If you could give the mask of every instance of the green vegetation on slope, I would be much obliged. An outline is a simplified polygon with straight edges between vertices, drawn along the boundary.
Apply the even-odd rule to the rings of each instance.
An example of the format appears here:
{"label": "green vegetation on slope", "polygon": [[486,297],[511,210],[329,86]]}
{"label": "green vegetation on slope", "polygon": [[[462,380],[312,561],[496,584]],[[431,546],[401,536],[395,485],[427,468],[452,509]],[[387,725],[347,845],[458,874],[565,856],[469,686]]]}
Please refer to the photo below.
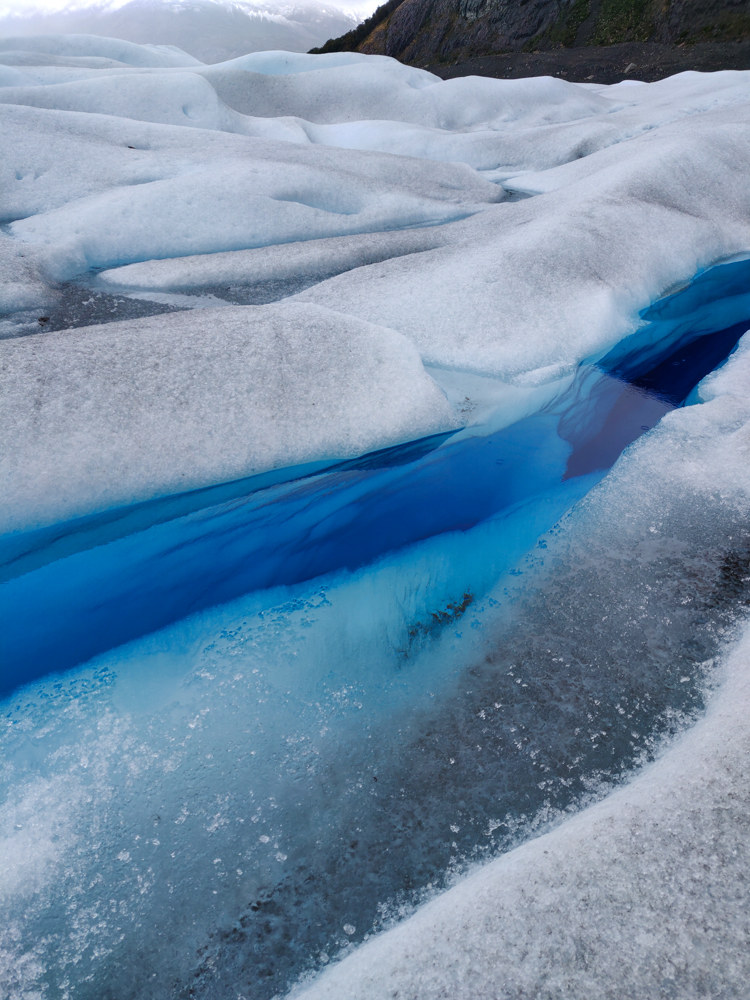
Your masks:
{"label": "green vegetation on slope", "polygon": [[652,36],[655,28],[653,0],[604,0],[600,9],[596,32],[592,40],[595,45],[610,45],[630,41],[645,42]]}
{"label": "green vegetation on slope", "polygon": [[591,0],[573,0],[552,26],[523,45],[524,51],[532,51],[539,47],[571,47],[575,45],[576,37],[579,29],[590,13]]}
{"label": "green vegetation on slope", "polygon": [[369,19],[340,38],[330,40],[314,52],[359,51],[387,54],[416,65],[433,65],[510,52],[529,52],[611,46],[626,43],[655,43],[674,46],[702,42],[739,42],[750,37],[750,0],[554,0],[386,0]]}
{"label": "green vegetation on slope", "polygon": [[343,51],[356,51],[366,38],[400,6],[403,0],[387,0],[387,2],[378,7],[372,15],[355,28],[338,38],[326,41],[323,46],[309,50],[313,54],[319,54]]}

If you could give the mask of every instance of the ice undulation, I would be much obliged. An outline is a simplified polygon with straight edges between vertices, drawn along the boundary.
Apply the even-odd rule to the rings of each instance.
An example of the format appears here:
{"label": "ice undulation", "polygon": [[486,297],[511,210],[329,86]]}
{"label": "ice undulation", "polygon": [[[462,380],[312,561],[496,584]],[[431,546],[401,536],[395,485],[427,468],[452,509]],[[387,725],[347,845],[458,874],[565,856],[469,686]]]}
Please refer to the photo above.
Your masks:
{"label": "ice undulation", "polygon": [[3,647],[0,983],[12,1000],[73,997],[421,997],[744,997],[750,973],[747,885],[748,435],[750,206],[747,184],[750,73],[682,74],[657,84],[604,87],[551,79],[446,81],[383,57],[262,52],[208,67],[178,50],[83,36],[4,39],[0,48],[0,316],[3,424]]}
{"label": "ice undulation", "polygon": [[[210,313],[171,314],[157,325],[142,319],[70,331],[63,339],[51,332],[4,343],[3,423],[15,430],[3,453],[4,480],[11,485],[4,502],[3,528],[37,527],[80,514],[151,498],[156,491],[175,493],[287,466],[334,457],[352,457],[401,439],[454,429],[455,419],[445,398],[424,370],[414,345],[404,336],[317,306],[283,303],[258,307],[235,307]],[[73,392],[78,400],[72,413],[68,405]],[[376,428],[369,421],[372,412],[380,414]],[[80,425],[80,411],[86,412],[86,429]]]}

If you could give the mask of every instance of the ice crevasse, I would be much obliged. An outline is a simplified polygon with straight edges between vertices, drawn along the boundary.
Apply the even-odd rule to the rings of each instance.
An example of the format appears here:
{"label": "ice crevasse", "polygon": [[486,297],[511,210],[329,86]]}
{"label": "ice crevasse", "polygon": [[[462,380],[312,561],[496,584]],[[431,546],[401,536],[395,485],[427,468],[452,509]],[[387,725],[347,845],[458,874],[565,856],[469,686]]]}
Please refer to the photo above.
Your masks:
{"label": "ice crevasse", "polygon": [[747,788],[748,406],[750,303],[750,73],[683,74],[654,84],[576,85],[558,79],[446,81],[383,57],[262,52],[209,67],[176,50],[84,35],[0,40],[0,323],[3,646],[0,983],[10,997],[416,997],[742,996],[748,979]]}

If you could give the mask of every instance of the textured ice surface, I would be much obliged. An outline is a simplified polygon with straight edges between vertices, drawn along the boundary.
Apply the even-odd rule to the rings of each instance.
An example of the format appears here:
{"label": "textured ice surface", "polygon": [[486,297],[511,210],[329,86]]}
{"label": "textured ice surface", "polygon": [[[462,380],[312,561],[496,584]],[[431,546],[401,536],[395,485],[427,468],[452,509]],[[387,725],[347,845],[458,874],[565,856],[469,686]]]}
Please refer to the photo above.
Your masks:
{"label": "textured ice surface", "polygon": [[[750,743],[748,727],[748,637],[746,629],[737,647],[726,655],[718,679],[721,684],[704,719],[626,787],[548,833],[494,861],[424,907],[408,921],[361,949],[301,994],[305,997],[509,997],[606,996],[743,996],[750,969],[750,932],[746,894]],[[709,509],[737,526],[725,538],[739,547],[728,550],[709,607],[742,595],[747,605],[747,535],[740,530],[750,503],[747,379],[750,372],[750,354],[746,345],[732,362],[700,386],[705,405],[676,411],[623,463],[590,503],[608,518],[620,515],[626,538],[639,520],[654,522],[639,543],[639,557],[655,564],[672,545],[672,558],[686,565],[680,602],[686,608],[697,598],[688,576],[704,571],[685,542],[672,536],[674,517],[687,516],[705,524]],[[648,620],[648,605],[661,597],[648,583],[641,589],[641,622]],[[643,490],[638,513],[626,509],[628,490]],[[600,616],[602,631],[608,631],[607,616]],[[633,648],[634,667],[643,654]],[[658,478],[659,488],[643,488]]]}
{"label": "textured ice surface", "polygon": [[[747,446],[747,348],[700,390],[709,402],[675,411],[633,450],[626,461],[509,576],[492,585],[508,556],[523,550],[518,521],[498,518],[389,556],[369,568],[251,595],[104,655],[83,668],[17,693],[7,704],[4,723],[8,877],[4,946],[13,986],[62,995],[61,970],[73,996],[143,996],[161,982],[178,995],[271,997],[295,974],[364,935],[394,907],[443,884],[446,874],[528,836],[653,752],[654,738],[680,729],[702,705],[702,685],[746,594],[748,466],[737,462]],[[595,840],[563,825],[550,835],[570,844],[571,864],[537,878],[530,860],[521,876],[542,903],[516,900],[500,875],[480,890],[465,882],[467,930],[442,952],[432,904],[414,919],[425,934],[411,939],[413,920],[374,944],[352,955],[320,985],[321,995],[382,995],[397,989],[423,996],[490,990],[522,950],[542,957],[520,967],[528,987],[544,985],[546,945],[524,907],[545,905],[556,943],[574,921],[553,894],[570,879],[580,890],[607,859],[583,862],[601,841],[622,865],[589,893],[598,921],[579,910],[580,939],[554,949],[555,974],[578,987],[602,982],[587,956],[614,941],[606,905],[636,921],[642,905],[658,933],[634,940],[633,977],[648,990],[668,958],[689,988],[705,975],[739,997],[745,969],[743,898],[731,866],[707,900],[693,890],[667,909],[658,895],[702,870],[687,857],[684,870],[662,853],[629,866],[607,820]],[[746,781],[732,768],[732,810],[713,810],[723,842],[705,865],[741,865]],[[671,809],[669,847],[702,852],[704,827],[694,837],[687,817]],[[638,863],[661,878],[652,897],[640,887]],[[718,945],[712,929],[734,921]],[[619,955],[630,956],[626,922]],[[539,839],[521,853],[548,850]],[[40,933],[57,913],[55,932]],[[513,852],[496,866],[516,864]],[[371,963],[369,947],[384,948]],[[726,769],[712,779],[722,788]]]}
{"label": "textured ice surface", "polygon": [[555,830],[509,853],[426,906],[410,920],[353,955],[313,987],[297,995],[307,998],[403,998],[550,997],[654,997],[744,996],[750,968],[748,945],[750,934],[746,894],[748,827],[748,642],[746,637],[725,663],[724,688],[710,705],[707,717],[634,782]]}
{"label": "textured ice surface", "polygon": [[[170,257],[440,222],[469,215],[504,195],[451,164],[434,174],[424,162],[418,168],[372,156],[377,150],[420,158],[466,162],[518,194],[553,192],[553,197],[495,209],[471,226],[455,227],[453,253],[378,270],[365,295],[359,287],[320,291],[364,315],[416,337],[430,362],[505,374],[545,366],[505,341],[505,327],[538,353],[558,350],[553,363],[568,364],[620,337],[642,307],[704,266],[746,247],[744,188],[736,180],[746,152],[744,135],[748,85],[745,73],[685,74],[662,83],[633,88],[585,88],[557,80],[504,81],[474,78],[443,82],[427,73],[384,58],[345,54],[317,57],[278,53],[257,53],[219,66],[156,65],[150,48],[121,68],[26,67],[40,74],[21,90],[12,79],[4,100],[42,105],[48,110],[1,109],[7,131],[3,216],[15,238],[39,244],[39,280],[67,278],[87,269],[155,257]],[[558,244],[560,232],[570,233],[555,301],[539,303],[539,338],[529,340],[528,287],[541,290],[557,272],[540,248]],[[175,130],[118,121],[117,116],[192,128],[182,142]],[[274,141],[300,148],[285,154],[266,144]],[[672,251],[665,255],[653,234],[657,228]],[[584,345],[572,325],[596,334]],[[583,189],[591,209],[577,211]],[[50,37],[43,44],[53,57],[56,43]],[[205,129],[243,134],[206,136]],[[77,55],[92,52],[90,38]],[[337,147],[328,156],[319,145]],[[63,39],[59,53],[74,44]]]}
{"label": "textured ice surface", "polygon": [[0,233],[0,274],[2,278],[0,285],[0,313],[12,313],[20,310],[46,307],[55,303],[58,297],[40,273],[40,255],[36,249],[11,240]]}
{"label": "textured ice surface", "polygon": [[710,263],[746,249],[750,241],[750,204],[736,164],[747,161],[750,151],[743,122],[749,111],[743,107],[670,124],[547,173],[564,173],[564,183],[552,193],[496,207],[451,227],[451,244],[424,254],[401,258],[345,274],[301,294],[299,301],[323,301],[330,306],[397,329],[414,339],[426,361],[510,378],[540,369],[540,379],[569,369],[583,358],[601,352],[637,327],[639,310]]}
{"label": "textured ice surface", "polygon": [[[501,190],[461,164],[427,164],[417,160],[345,151],[166,126],[148,125],[119,119],[6,106],[1,112],[9,139],[3,169],[10,182],[5,186],[2,211],[13,237],[45,248],[48,274],[65,279],[89,269],[145,259],[251,247],[314,238],[439,223],[471,214],[502,198]],[[39,135],[45,135],[44,151],[39,150]]]}
{"label": "textured ice surface", "polygon": [[523,81],[500,81],[483,78],[461,78],[444,82],[424,71],[406,66],[391,66],[388,61],[359,63],[311,70],[304,74],[262,75],[250,80],[239,66],[240,60],[201,71],[228,105],[246,114],[276,117],[292,115],[316,124],[387,120],[449,130],[482,126],[492,129],[527,121],[531,125],[543,125],[580,118],[611,110],[617,105],[572,84],[549,78],[539,78]]}
{"label": "textured ice surface", "polygon": [[454,427],[456,418],[443,395],[424,370],[414,346],[402,335],[320,308],[283,304],[175,314],[0,342],[0,364],[3,370],[2,423],[15,429],[2,454],[4,493],[2,528],[6,531],[39,526],[113,506],[248,476],[317,459],[340,459]]}
{"label": "textured ice surface", "polygon": [[[563,371],[610,346],[637,326],[639,310],[707,265],[747,249],[747,194],[740,167],[748,158],[744,75],[718,74],[719,79],[672,80],[647,101],[651,85],[628,89],[642,96],[626,109],[585,116],[586,127],[603,129],[607,141],[570,144],[566,126],[524,127],[526,170],[504,167],[504,183],[512,192],[538,195],[518,203],[493,205],[504,193],[465,167],[414,160],[430,153],[406,135],[396,150],[412,159],[260,138],[119,122],[112,117],[2,108],[10,137],[5,213],[12,235],[32,245],[42,280],[151,257],[173,258],[170,263],[105,276],[102,280],[138,290],[161,291],[198,287],[289,281],[291,275],[310,285],[342,269],[348,273],[305,293],[302,297],[401,331],[415,340],[425,361],[511,378],[535,370]],[[96,94],[96,111],[111,98],[137,117],[153,87],[154,105],[169,122],[185,116],[181,80],[211,100],[194,111],[204,125],[221,103],[202,77],[178,71],[63,85]],[[287,251],[245,258],[214,256],[215,252],[441,222],[472,215],[436,233],[383,237],[379,250],[360,253],[352,243],[350,267],[343,268],[344,245]],[[261,78],[267,81],[297,81],[304,90],[311,75],[340,94],[329,74],[361,69],[358,64]],[[493,133],[497,156],[483,165],[497,168],[518,138],[499,127]],[[477,136],[462,118],[439,129],[446,142]],[[530,171],[544,143],[555,144],[558,167]],[[349,126],[365,137],[381,133],[384,122],[362,121]],[[300,130],[299,121],[255,118],[284,129]],[[174,258],[212,251],[206,262],[175,263]],[[469,101],[455,96],[456,114],[473,115]],[[615,119],[626,112],[632,117],[615,136]],[[419,95],[448,85],[433,83],[410,91]],[[338,124],[330,142],[349,144]],[[160,97],[169,94],[176,119]],[[291,281],[280,294],[299,291]],[[37,136],[48,135],[41,153]]]}

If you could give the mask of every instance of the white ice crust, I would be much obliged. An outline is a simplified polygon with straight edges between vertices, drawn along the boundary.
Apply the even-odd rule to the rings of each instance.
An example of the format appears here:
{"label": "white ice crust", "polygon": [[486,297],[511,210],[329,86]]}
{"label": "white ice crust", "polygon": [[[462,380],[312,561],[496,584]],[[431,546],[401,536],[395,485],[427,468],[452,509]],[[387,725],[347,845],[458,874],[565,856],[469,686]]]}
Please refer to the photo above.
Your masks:
{"label": "white ice crust", "polygon": [[1,528],[6,531],[39,526],[97,510],[249,476],[280,466],[295,466],[312,460],[346,458],[455,426],[455,418],[442,392],[425,372],[413,344],[400,334],[314,306],[281,303],[176,314],[68,331],[63,338],[53,333],[0,342],[0,364],[4,385],[0,406],[0,422],[14,430],[2,449],[0,476],[5,484]]}

